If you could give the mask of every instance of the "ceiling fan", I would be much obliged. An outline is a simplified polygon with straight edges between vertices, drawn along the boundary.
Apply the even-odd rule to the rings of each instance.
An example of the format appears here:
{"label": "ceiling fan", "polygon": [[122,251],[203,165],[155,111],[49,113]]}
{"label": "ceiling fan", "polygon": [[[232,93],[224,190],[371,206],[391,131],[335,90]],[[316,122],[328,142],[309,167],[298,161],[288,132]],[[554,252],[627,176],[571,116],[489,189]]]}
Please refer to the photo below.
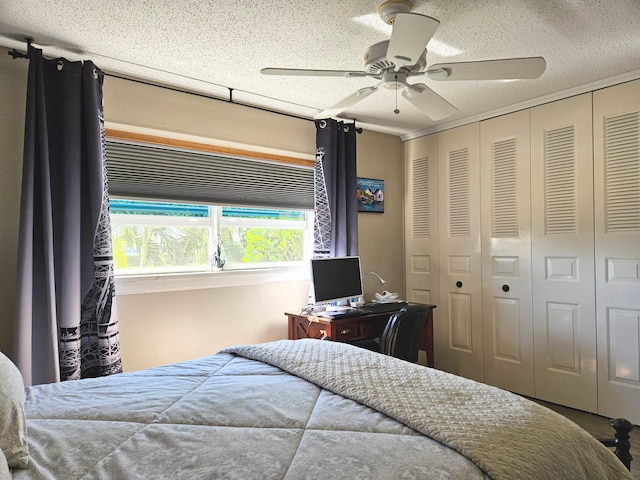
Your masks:
{"label": "ceiling fan", "polygon": [[[363,88],[346,97],[328,109],[316,114],[315,119],[333,117],[378,91],[381,86],[389,89],[402,90],[402,96],[435,122],[454,113],[457,109],[433,90],[423,83],[408,83],[408,78],[425,76],[430,79],[441,81],[527,79],[538,78],[544,71],[547,65],[543,57],[516,58],[434,64],[427,68],[426,55],[426,47],[440,24],[439,20],[417,13],[411,13],[412,5],[408,0],[387,0],[379,6],[378,13],[382,19],[393,27],[390,39],[375,44],[369,47],[364,57],[365,71],[274,68],[262,68],[261,73],[267,75],[320,76],[332,76],[352,78],[361,77],[370,77],[380,80],[376,85]],[[396,107],[394,113],[400,113]]]}

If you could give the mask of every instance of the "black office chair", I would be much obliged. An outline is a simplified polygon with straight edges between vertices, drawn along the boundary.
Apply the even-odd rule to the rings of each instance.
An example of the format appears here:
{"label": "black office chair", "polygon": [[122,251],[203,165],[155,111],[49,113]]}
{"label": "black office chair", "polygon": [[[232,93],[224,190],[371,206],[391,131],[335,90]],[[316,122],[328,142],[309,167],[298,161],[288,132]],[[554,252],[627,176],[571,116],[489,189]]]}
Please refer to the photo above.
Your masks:
{"label": "black office chair", "polygon": [[428,314],[428,309],[425,305],[419,304],[407,306],[391,316],[388,321],[383,332],[379,338],[361,339],[350,342],[357,346],[415,363],[418,361],[418,354],[421,338],[426,325]]}

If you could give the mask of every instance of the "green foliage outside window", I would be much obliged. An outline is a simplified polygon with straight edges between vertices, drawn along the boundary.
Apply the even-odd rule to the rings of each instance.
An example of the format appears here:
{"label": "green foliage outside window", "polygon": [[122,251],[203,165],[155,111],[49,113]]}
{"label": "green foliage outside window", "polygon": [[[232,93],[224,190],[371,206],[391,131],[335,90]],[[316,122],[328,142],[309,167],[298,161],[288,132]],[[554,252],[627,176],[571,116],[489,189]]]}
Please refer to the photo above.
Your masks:
{"label": "green foliage outside window", "polygon": [[246,228],[242,227],[230,227],[222,229],[221,233],[222,253],[225,260],[230,263],[251,263],[303,261],[303,254],[304,232],[299,229]]}
{"label": "green foliage outside window", "polygon": [[113,227],[113,241],[115,268],[140,267],[189,266],[208,265],[208,228],[198,227],[139,226],[118,225]]}
{"label": "green foliage outside window", "polygon": [[[192,227],[139,226],[119,225],[113,227],[113,243],[115,267],[121,269],[132,267],[194,266],[207,265],[209,261],[208,246],[208,228]],[[229,227],[222,229],[221,239],[223,259],[229,264],[303,261],[303,231],[299,229],[285,229]]]}

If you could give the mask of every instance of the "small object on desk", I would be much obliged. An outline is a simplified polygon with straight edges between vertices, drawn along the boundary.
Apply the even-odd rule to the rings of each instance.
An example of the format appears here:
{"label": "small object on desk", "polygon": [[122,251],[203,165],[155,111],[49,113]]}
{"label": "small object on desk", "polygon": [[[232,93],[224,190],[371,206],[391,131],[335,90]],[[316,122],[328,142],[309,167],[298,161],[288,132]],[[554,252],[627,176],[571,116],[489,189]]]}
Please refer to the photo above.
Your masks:
{"label": "small object on desk", "polygon": [[355,297],[350,300],[350,306],[353,308],[358,308],[365,304],[364,297],[362,296],[357,296],[359,297]]}
{"label": "small object on desk", "polygon": [[378,303],[396,302],[400,301],[398,298],[398,294],[396,293],[392,293],[387,291],[383,291],[382,294],[378,293],[375,294],[375,302]]}

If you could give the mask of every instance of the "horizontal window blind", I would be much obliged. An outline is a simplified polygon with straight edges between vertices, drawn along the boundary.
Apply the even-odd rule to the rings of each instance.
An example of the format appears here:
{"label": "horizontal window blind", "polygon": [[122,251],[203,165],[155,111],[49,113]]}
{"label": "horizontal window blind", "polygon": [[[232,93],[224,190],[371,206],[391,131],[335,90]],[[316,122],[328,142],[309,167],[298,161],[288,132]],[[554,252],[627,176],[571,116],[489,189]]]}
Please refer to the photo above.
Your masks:
{"label": "horizontal window blind", "polygon": [[245,158],[241,158],[199,151],[106,138],[106,156],[110,196],[224,205],[255,206],[274,208],[312,210],[314,205],[314,169],[309,167]]}

